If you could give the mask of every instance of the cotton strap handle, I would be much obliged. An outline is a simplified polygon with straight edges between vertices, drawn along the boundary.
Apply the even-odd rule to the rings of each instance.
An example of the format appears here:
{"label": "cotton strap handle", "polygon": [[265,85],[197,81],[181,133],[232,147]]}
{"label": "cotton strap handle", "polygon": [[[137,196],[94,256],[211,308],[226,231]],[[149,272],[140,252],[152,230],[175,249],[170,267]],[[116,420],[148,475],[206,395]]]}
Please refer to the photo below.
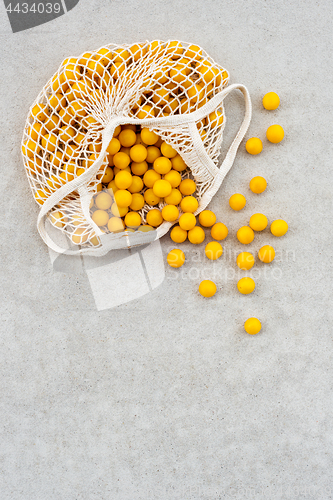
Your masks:
{"label": "cotton strap handle", "polygon": [[195,132],[198,133],[195,123],[216,110],[228,94],[236,89],[241,91],[245,100],[245,115],[242,124],[219,169],[215,165],[202,146],[204,153],[206,166],[216,172],[213,184],[209,190],[209,193],[205,193],[200,202],[200,210],[206,207],[219,188],[225,176],[232,166],[239,146],[250,124],[252,112],[251,98],[247,89],[243,84],[234,84],[229,86],[215,96],[207,103],[196,111],[187,114],[158,118],[139,119],[122,116],[113,117],[102,133],[102,148],[98,158],[86,172],[61,187],[45,200],[39,213],[37,221],[37,228],[42,239],[55,252],[71,255],[89,254],[98,256],[103,255],[112,248],[112,241],[109,249],[106,244],[94,249],[89,248],[74,250],[65,249],[57,245],[48,234],[45,221],[47,213],[65,197],[77,189],[81,197],[86,199],[82,202],[83,211],[86,218],[95,230],[96,235],[104,234],[91,219],[89,213],[89,193],[85,185],[94,178],[101,166],[108,146],[113,136],[114,131],[117,126],[123,124],[138,124],[147,127],[156,127],[160,126],[171,127],[178,125],[185,125],[194,124]]}

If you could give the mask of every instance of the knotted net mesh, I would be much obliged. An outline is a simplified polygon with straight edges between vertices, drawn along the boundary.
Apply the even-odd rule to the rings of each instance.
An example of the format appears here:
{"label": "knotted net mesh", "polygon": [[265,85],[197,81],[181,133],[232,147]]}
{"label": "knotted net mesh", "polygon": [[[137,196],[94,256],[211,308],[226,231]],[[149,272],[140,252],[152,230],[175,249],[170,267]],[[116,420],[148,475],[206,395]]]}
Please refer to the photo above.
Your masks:
{"label": "knotted net mesh", "polygon": [[[215,171],[207,167],[207,157],[213,165],[217,165],[225,122],[222,101],[206,113],[207,104],[228,84],[228,72],[218,64],[200,47],[179,41],[157,41],[125,45],[110,44],[99,49],[63,61],[55,75],[47,82],[30,109],[23,134],[22,145],[23,158],[31,189],[37,203],[42,206],[48,201],[48,209],[45,217],[60,231],[67,235],[72,243],[86,247],[99,247],[101,234],[112,233],[108,225],[96,225],[92,217],[94,209],[92,198],[105,189],[114,198],[113,190],[104,183],[110,168],[114,170],[114,158],[105,142],[105,131],[114,122],[113,132],[119,134],[120,127],[116,123],[131,123],[138,129],[145,126],[159,136],[159,144],[163,141],[172,147],[183,160],[188,168],[180,172],[183,178],[188,177],[195,180],[196,188],[194,195],[199,202],[209,189],[214,180]],[[163,197],[157,205],[151,206],[146,201],[139,211],[142,226],[146,224],[146,215],[153,208],[162,208],[166,203]],[[170,227],[170,223],[162,222],[158,235],[164,234]],[[82,183],[80,177],[88,171],[92,172],[91,176],[84,175]],[[144,185],[140,192],[143,196],[148,187]]]}

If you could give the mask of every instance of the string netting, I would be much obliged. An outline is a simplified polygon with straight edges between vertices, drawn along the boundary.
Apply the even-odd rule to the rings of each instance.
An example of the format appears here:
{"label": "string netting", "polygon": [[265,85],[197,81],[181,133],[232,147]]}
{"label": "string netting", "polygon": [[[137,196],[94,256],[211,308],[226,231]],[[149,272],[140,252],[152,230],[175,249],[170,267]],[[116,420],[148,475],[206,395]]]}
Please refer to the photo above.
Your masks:
{"label": "string netting", "polygon": [[[83,207],[79,178],[96,163],[103,148],[103,132],[113,119],[121,117],[123,125],[129,119],[137,119],[137,129],[142,120],[171,117],[191,114],[204,106],[228,84],[228,72],[218,64],[200,47],[179,41],[154,41],[129,45],[107,45],[99,49],[63,61],[55,75],[47,82],[30,109],[23,134],[22,149],[26,171],[35,200],[40,206],[66,184],[65,195],[53,205],[46,215],[51,223],[70,238],[71,242],[88,247],[99,246],[99,234],[111,232],[107,226],[98,229],[91,218],[92,210],[88,213]],[[217,166],[225,123],[223,106],[221,102],[213,111],[197,119],[190,119],[185,123],[166,125],[157,123],[148,127],[177,151],[189,168],[181,172],[182,178],[189,177],[196,181],[195,197],[200,201],[214,181],[214,173],[204,165],[200,156],[203,151]],[[113,158],[106,150],[99,170],[89,180],[84,182],[85,196],[91,198],[108,187],[101,182],[109,166],[114,169]],[[146,223],[146,215],[152,207],[146,203],[139,211],[144,226]],[[166,204],[162,198],[158,205],[160,209]],[[148,188],[144,185],[141,194]]]}

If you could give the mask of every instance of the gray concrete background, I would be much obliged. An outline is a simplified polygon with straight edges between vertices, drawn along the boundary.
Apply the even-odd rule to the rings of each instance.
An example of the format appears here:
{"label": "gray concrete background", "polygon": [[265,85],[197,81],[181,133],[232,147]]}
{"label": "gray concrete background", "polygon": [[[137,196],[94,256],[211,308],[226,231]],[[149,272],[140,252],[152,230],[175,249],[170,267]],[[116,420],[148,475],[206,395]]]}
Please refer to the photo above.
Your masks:
{"label": "gray concrete background", "polygon": [[[332,188],[330,146],[332,127],[332,70],[330,50],[332,6],[330,2],[244,1],[134,1],[81,0],[75,9],[52,23],[12,35],[4,7],[0,7],[1,47],[1,253],[0,440],[1,500],[111,500],[255,498],[286,499],[333,499],[332,462],[332,340],[331,327],[332,249]],[[210,206],[230,229],[223,259],[215,264],[203,260],[203,249],[183,245],[188,259],[180,274],[166,268],[166,280],[150,294],[114,309],[96,312],[86,273],[66,274],[52,271],[48,251],[35,230],[37,213],[22,166],[19,144],[29,105],[63,58],[112,42],[129,42],[173,38],[198,43],[231,73],[231,83],[240,82],[247,86],[253,99],[254,117],[248,135],[264,137],[267,126],[279,122],[287,134],[281,145],[269,145],[265,139],[262,155],[250,158],[242,144],[233,168]],[[251,296],[240,296],[236,290],[237,277],[225,276],[226,269],[236,269],[230,254],[242,250],[234,235],[254,212],[264,212],[270,220],[283,217],[291,227],[286,237],[274,240],[267,230],[255,239],[249,250],[256,251],[265,242],[274,244],[279,256],[264,276],[264,266],[257,265],[256,290]],[[243,106],[241,96],[236,94],[225,103],[228,122],[223,152],[230,143],[242,118]],[[206,301],[197,294],[198,270],[207,278],[217,273],[218,294]],[[247,184],[253,175],[265,175],[270,186],[262,196],[251,195]],[[282,106],[275,112],[266,112],[261,105],[262,96],[273,89],[279,93]],[[235,192],[244,192],[249,202],[240,214],[228,209],[228,197]],[[251,315],[262,319],[263,332],[254,337],[244,334],[243,323]],[[164,256],[173,245],[168,235],[161,240]]]}

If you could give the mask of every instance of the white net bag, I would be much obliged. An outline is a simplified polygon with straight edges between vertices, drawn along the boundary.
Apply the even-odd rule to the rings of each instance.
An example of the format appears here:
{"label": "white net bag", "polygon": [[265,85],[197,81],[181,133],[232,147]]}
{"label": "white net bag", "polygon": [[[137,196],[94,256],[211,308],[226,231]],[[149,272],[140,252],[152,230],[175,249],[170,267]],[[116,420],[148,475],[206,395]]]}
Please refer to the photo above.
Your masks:
{"label": "white net bag", "polygon": [[[179,41],[155,41],[130,45],[108,45],[80,56],[66,59],[42,90],[30,109],[23,134],[22,147],[24,162],[30,185],[36,201],[41,206],[37,226],[42,239],[52,250],[69,254],[103,255],[112,249],[126,248],[147,243],[164,235],[176,221],[161,223],[150,232],[124,227],[112,229],[111,224],[98,225],[94,222],[92,198],[103,188],[114,198],[111,188],[102,184],[114,162],[111,142],[123,124],[147,128],[159,136],[160,140],[171,146],[188,168],[180,172],[182,177],[194,178],[196,186],[195,196],[199,203],[195,215],[204,209],[217,191],[233,162],[239,145],[245,134],[251,120],[251,103],[248,91],[243,85],[235,84],[226,88],[229,76],[227,71],[219,65],[200,47]],[[245,118],[220,168],[218,162],[226,121],[223,105],[224,98],[234,89],[239,89],[245,97]],[[51,236],[50,223],[69,238],[71,248],[59,246]],[[157,206],[146,203],[138,210],[143,227],[150,209],[163,208],[165,201],[162,197]],[[143,186],[141,192],[144,196],[147,187]]]}

